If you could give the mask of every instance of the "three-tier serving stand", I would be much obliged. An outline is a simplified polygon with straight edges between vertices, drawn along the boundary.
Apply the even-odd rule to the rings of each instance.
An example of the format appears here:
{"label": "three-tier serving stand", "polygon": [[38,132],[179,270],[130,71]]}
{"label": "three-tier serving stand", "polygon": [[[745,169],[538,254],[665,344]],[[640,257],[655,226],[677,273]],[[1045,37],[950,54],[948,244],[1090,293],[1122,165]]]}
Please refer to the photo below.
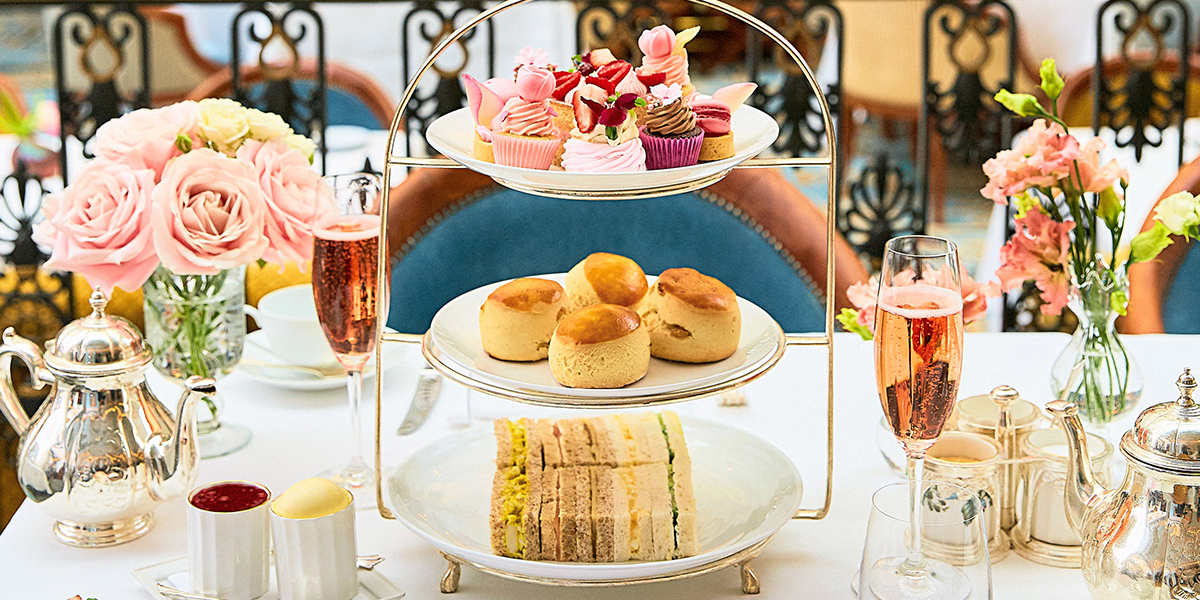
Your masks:
{"label": "three-tier serving stand", "polygon": [[[800,508],[793,519],[819,520],[826,516],[831,506],[833,479],[833,340],[835,267],[834,263],[835,237],[834,218],[827,217],[825,330],[823,334],[786,335],[777,352],[760,368],[741,372],[724,380],[678,392],[654,395],[634,394],[627,397],[606,397],[602,405],[573,394],[569,387],[555,392],[520,389],[480,378],[468,370],[450,368],[430,345],[430,331],[422,335],[386,332],[387,295],[377,295],[377,350],[381,355],[390,343],[421,344],[424,357],[443,375],[475,391],[527,404],[571,408],[602,408],[657,405],[680,402],[736,389],[764,374],[780,360],[787,346],[824,346],[827,352],[826,457],[825,490],[820,508]],[[749,565],[769,539],[709,563],[653,577],[606,580],[576,580],[536,577],[503,571],[442,551],[449,565],[441,580],[442,593],[455,593],[463,564],[501,577],[547,585],[579,587],[610,587],[682,579],[737,565],[744,594],[759,593],[759,581]],[[709,7],[744,22],[780,46],[804,74],[818,101],[824,123],[826,156],[751,158],[732,168],[816,167],[828,169],[828,197],[831,207],[836,198],[838,169],[834,127],[827,101],[806,61],[784,36],[754,16],[718,0],[688,0],[692,3]],[[388,156],[383,176],[384,198],[381,208],[381,240],[388,240],[387,229],[392,169],[415,167],[466,168],[447,158],[422,158],[399,156],[392,153],[398,135],[403,135],[403,117],[421,79],[445,50],[484,21],[531,0],[508,0],[482,12],[444,38],[432,50],[405,91],[392,122],[387,142]],[[625,190],[578,190],[544,189],[522,182],[493,177],[499,183],[515,190],[543,196],[579,200],[633,200],[684,193],[707,187],[728,175],[729,169],[712,175],[659,187]],[[375,448],[376,501],[380,515],[387,519],[396,518],[385,502],[381,447],[383,366],[385,362],[380,355],[375,362]],[[389,252],[379,252],[378,275],[382,281],[388,276]]]}

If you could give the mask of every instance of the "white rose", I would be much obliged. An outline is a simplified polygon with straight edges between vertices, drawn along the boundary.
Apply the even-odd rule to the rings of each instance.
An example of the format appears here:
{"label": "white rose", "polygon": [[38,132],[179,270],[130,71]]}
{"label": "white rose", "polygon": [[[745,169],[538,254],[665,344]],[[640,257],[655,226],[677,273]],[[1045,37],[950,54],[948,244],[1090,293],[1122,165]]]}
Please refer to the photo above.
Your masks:
{"label": "white rose", "polygon": [[201,136],[210,143],[214,149],[229,156],[233,156],[237,149],[250,133],[250,123],[247,116],[247,110],[238,102],[228,99],[205,99],[198,102],[199,112],[197,123]]}
{"label": "white rose", "polygon": [[1185,235],[1188,228],[1200,222],[1200,213],[1198,209],[1196,197],[1184,190],[1162,199],[1155,208],[1156,219],[1162,222],[1166,228],[1174,234]]}
{"label": "white rose", "polygon": [[284,141],[291,147],[301,152],[311,164],[316,150],[316,143],[307,137],[294,133],[287,136]]}
{"label": "white rose", "polygon": [[279,115],[260,111],[256,109],[246,109],[246,116],[249,126],[249,137],[256,140],[266,142],[292,134],[292,129]]}

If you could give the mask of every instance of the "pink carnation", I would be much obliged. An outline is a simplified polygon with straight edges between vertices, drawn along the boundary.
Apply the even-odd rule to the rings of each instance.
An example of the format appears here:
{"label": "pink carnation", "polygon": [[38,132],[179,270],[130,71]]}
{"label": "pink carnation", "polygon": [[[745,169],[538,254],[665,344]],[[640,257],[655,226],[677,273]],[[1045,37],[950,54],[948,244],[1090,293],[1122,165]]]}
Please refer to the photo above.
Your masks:
{"label": "pink carnation", "polygon": [[277,263],[292,261],[302,263],[312,259],[313,243],[313,226],[320,220],[337,212],[332,191],[312,169],[304,156],[280,140],[265,143],[248,139],[237,151],[237,160],[252,166],[259,184],[264,192],[268,209],[266,217],[266,234],[271,242],[262,258]]}
{"label": "pink carnation", "polygon": [[1025,217],[1016,219],[1017,230],[1013,237],[1001,250],[1001,265],[996,272],[1004,290],[1018,289],[1026,280],[1032,279],[1042,292],[1041,297],[1044,303],[1040,308],[1044,315],[1058,314],[1067,303],[1070,289],[1070,278],[1068,269],[1069,253],[1069,233],[1076,226],[1074,222],[1057,222],[1039,210],[1029,210]]}
{"label": "pink carnation", "polygon": [[986,186],[981,190],[981,194],[999,204],[1007,204],[1007,198],[1021,193],[1033,186],[1049,188],[1055,186],[1058,180],[1065,178],[1070,174],[1073,161],[1080,157],[1079,142],[1059,125],[1039,118],[1019,139],[1013,149],[1002,151],[984,163],[983,169],[989,180]]}
{"label": "pink carnation", "polygon": [[183,134],[189,137],[195,147],[201,144],[196,132],[198,110],[196,102],[185,101],[162,108],[135,110],[117,119],[109,121],[97,129],[93,147],[95,155],[116,162],[125,162],[136,168],[148,168],[155,172],[156,181],[160,179],[167,162],[183,153],[176,146],[178,135]]}
{"label": "pink carnation", "polygon": [[177,274],[213,275],[222,270],[247,264],[261,258],[269,247],[269,239],[266,234],[267,200],[253,166],[227,157],[206,147],[192,151],[172,161],[164,170],[161,182],[155,187],[151,197],[152,205],[151,220],[154,242],[163,266]]}
{"label": "pink carnation", "polygon": [[1115,159],[1111,160],[1104,166],[1100,166],[1099,152],[1104,149],[1106,145],[1104,141],[1098,137],[1094,137],[1084,144],[1081,150],[1081,154],[1077,162],[1079,183],[1086,192],[1099,193],[1111,187],[1119,181],[1129,182],[1129,172],[1120,166]]}
{"label": "pink carnation", "polygon": [[51,257],[46,267],[77,272],[110,296],[115,286],[130,291],[139,289],[157,267],[158,263],[150,227],[150,201],[155,175],[150,169],[136,169],[126,164],[99,158],[88,164],[74,183],[61,192],[47,197],[43,210],[46,220],[37,226],[36,239],[52,247]]}

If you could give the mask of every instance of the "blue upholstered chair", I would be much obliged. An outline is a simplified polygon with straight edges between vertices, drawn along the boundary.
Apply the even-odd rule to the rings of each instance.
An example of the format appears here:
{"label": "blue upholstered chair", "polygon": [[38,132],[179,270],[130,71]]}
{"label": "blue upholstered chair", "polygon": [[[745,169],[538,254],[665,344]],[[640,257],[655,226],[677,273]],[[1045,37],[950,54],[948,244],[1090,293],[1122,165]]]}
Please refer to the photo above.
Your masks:
{"label": "blue upholstered chair", "polygon": [[[424,332],[438,308],[458,295],[487,283],[523,276],[566,271],[592,252],[605,251],[625,255],[637,261],[651,275],[672,267],[690,266],[723,281],[739,294],[764,308],[789,332],[823,331],[825,293],[825,216],[774,170],[736,170],[723,181],[699,192],[648,200],[592,202],[549,199],[508,190],[480,175],[462,170],[418,170],[393,190],[389,235],[393,262],[389,325],[403,332]],[[846,306],[845,286],[868,277],[857,257],[840,236],[837,241],[838,282],[835,297],[839,306]]]}
{"label": "blue upholstered chair", "polygon": [[[1127,316],[1117,322],[1120,330],[1127,333],[1200,333],[1200,245],[1180,236],[1172,236],[1174,243],[1166,248],[1156,260],[1131,266],[1129,271],[1130,289],[1130,302]],[[1200,158],[1181,168],[1176,178],[1163,194],[1163,198],[1180,191],[1187,191],[1200,195]],[[1153,227],[1153,212],[1152,210],[1142,227],[1143,232]]]}

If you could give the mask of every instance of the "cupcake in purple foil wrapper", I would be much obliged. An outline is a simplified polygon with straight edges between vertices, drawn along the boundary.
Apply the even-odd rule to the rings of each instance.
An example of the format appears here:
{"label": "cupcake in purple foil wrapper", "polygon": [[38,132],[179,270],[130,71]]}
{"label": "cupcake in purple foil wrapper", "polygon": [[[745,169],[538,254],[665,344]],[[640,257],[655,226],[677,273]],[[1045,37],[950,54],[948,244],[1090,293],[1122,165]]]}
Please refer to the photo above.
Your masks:
{"label": "cupcake in purple foil wrapper", "polygon": [[689,166],[697,164],[704,133],[697,124],[696,118],[682,95],[679,83],[670,86],[657,85],[650,88],[651,106],[647,111],[645,121],[640,133],[640,138],[646,153],[646,168],[652,170]]}

